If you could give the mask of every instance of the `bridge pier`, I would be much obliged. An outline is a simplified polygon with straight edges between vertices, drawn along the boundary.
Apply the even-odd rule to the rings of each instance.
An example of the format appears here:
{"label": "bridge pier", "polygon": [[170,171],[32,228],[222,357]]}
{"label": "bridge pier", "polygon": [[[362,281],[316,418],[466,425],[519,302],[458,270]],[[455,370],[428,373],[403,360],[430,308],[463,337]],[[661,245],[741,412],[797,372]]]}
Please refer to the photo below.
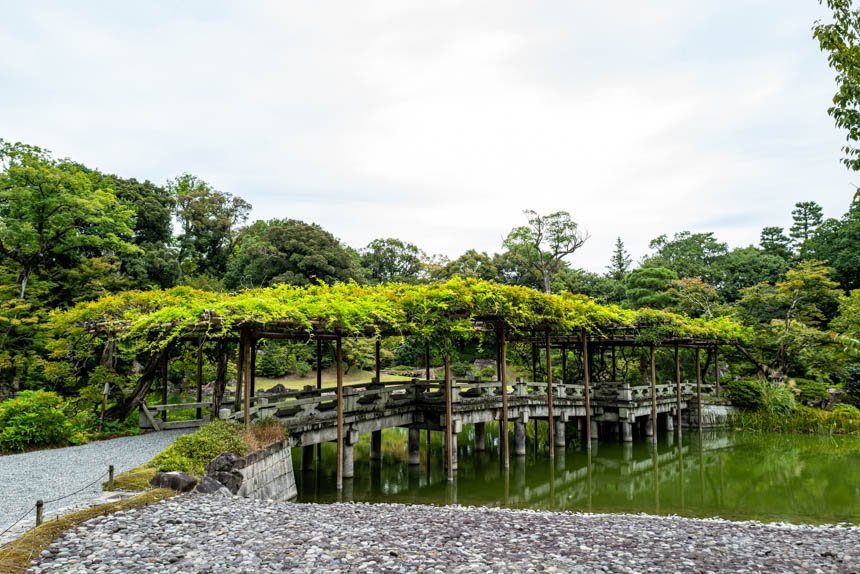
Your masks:
{"label": "bridge pier", "polygon": [[566,447],[566,436],[565,432],[566,428],[566,423],[559,417],[554,420],[554,446],[562,449]]}
{"label": "bridge pier", "polygon": [[416,427],[410,427],[408,431],[408,465],[420,465],[420,429]]}
{"label": "bridge pier", "polygon": [[474,424],[475,440],[475,451],[483,451],[486,449],[485,428],[485,423],[479,422]]}
{"label": "bridge pier", "polygon": [[303,445],[301,448],[301,467],[302,471],[306,471],[313,470],[314,466],[314,445]]}
{"label": "bridge pier", "polygon": [[633,438],[633,424],[629,422],[621,422],[621,438],[623,442],[628,443],[632,442]]}
{"label": "bridge pier", "polygon": [[674,432],[674,422],[671,411],[666,413],[663,413],[665,430],[669,432]]}
{"label": "bridge pier", "polygon": [[371,432],[370,441],[370,460],[381,460],[382,440],[382,430]]}
{"label": "bridge pier", "polygon": [[653,437],[653,424],[651,415],[644,416],[645,422],[645,437]]}
{"label": "bridge pier", "polygon": [[591,432],[591,441],[597,441],[599,437],[599,433],[598,431],[599,427],[599,423],[595,420],[590,420]]}
{"label": "bridge pier", "polygon": [[526,423],[522,420],[514,420],[514,453],[518,456],[525,456],[526,452]]}
{"label": "bridge pier", "polygon": [[354,478],[354,446],[358,439],[358,434],[355,430],[344,433],[343,443],[342,472],[343,478]]}

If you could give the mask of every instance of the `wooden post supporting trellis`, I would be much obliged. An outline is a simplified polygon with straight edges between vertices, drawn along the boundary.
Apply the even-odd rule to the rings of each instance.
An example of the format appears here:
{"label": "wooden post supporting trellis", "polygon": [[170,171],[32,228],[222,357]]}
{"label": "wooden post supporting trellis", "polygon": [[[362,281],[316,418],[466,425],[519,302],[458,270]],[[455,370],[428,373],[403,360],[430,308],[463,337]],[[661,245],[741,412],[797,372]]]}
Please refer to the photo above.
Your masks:
{"label": "wooden post supporting trellis", "polygon": [[342,340],[339,334],[336,339],[336,359],[337,381],[337,466],[336,487],[338,491],[342,491],[343,487],[343,464],[344,448],[343,441],[344,437],[343,414],[343,378],[342,355]]}
{"label": "wooden post supporting trellis", "polygon": [[532,381],[537,382],[538,356],[536,344],[532,343]]}
{"label": "wooden post supporting trellis", "polygon": [[[429,343],[425,345],[424,361],[425,367],[425,380],[429,381],[431,377],[430,366],[430,349]],[[427,460],[428,472],[429,474],[430,458],[431,436],[431,431],[428,427],[426,430],[426,444]]]}
{"label": "wooden post supporting trellis", "polygon": [[445,423],[446,443],[447,477],[449,482],[453,482],[454,477],[453,472],[453,431],[452,408],[452,382],[450,364],[450,355],[446,352],[444,361],[445,381],[445,393],[446,419]]}
{"label": "wooden post supporting trellis", "polygon": [[565,384],[567,380],[567,348],[563,343],[561,346],[562,376],[561,384]]}
{"label": "wooden post supporting trellis", "polygon": [[249,335],[250,357],[250,362],[249,376],[250,384],[250,396],[255,397],[256,360],[258,339],[252,335]]}
{"label": "wooden post supporting trellis", "polygon": [[583,373],[584,392],[585,402],[585,411],[586,417],[585,426],[586,448],[590,450],[592,446],[591,443],[591,420],[590,397],[590,374],[586,358],[588,354],[588,340],[586,331],[582,330],[582,335]]}
{"label": "wooden post supporting trellis", "polygon": [[500,431],[502,442],[503,468],[509,468],[509,433],[507,389],[506,358],[506,346],[505,323],[500,323],[498,330],[498,337],[501,361],[500,366],[500,373],[502,400],[502,425]]}
{"label": "wooden post supporting trellis", "polygon": [[378,336],[375,341],[375,368],[376,382],[381,384],[381,356],[381,341]]}
{"label": "wooden post supporting trellis", "polygon": [[[319,391],[322,387],[322,341],[317,336],[316,343],[316,387]],[[322,443],[318,443],[316,449],[317,469],[321,461],[321,451]]]}
{"label": "wooden post supporting trellis", "polygon": [[551,347],[550,332],[548,328],[545,333],[546,362],[547,384],[548,414],[548,431],[549,453],[550,458],[554,458],[554,429],[553,406],[552,364],[552,359],[551,357],[552,351]]}
{"label": "wooden post supporting trellis", "polygon": [[[169,356],[168,347],[166,347],[162,359],[161,380],[162,378],[162,388],[161,392],[162,404],[166,406],[168,402],[167,386],[168,378],[168,366]],[[166,409],[162,411],[162,421],[167,421],[167,411]]]}
{"label": "wooden post supporting trellis", "polygon": [[243,369],[244,391],[243,395],[244,399],[243,409],[245,429],[248,429],[250,425],[251,391],[251,357],[252,337],[249,331],[245,330],[244,333],[243,359],[242,361]]}
{"label": "wooden post supporting trellis", "polygon": [[700,356],[700,350],[697,346],[695,356],[697,384],[697,422],[700,432],[702,428],[702,405],[701,388],[702,378]]}
{"label": "wooden post supporting trellis", "polygon": [[677,343],[676,343],[674,351],[675,351],[675,369],[676,389],[677,431],[679,438],[682,433],[682,423],[681,400],[681,377],[680,368],[679,347]]}
{"label": "wooden post supporting trellis", "polygon": [[718,346],[715,342],[714,347],[714,365],[715,387],[715,396],[720,397],[720,376],[719,367],[718,350]]}
{"label": "wooden post supporting trellis", "polygon": [[652,343],[650,346],[650,358],[651,380],[651,400],[652,434],[652,441],[657,442],[657,432],[658,428],[657,419],[657,402],[656,379],[655,348]]}
{"label": "wooden post supporting trellis", "polygon": [[237,412],[240,410],[242,402],[243,378],[244,370],[243,366],[244,356],[245,339],[243,330],[240,334],[238,345],[237,362],[237,381],[236,385],[233,410]]}
{"label": "wooden post supporting trellis", "polygon": [[615,345],[612,345],[611,348],[612,373],[612,378],[613,382],[617,382],[616,359],[616,350]]}
{"label": "wooden post supporting trellis", "polygon": [[[203,370],[203,337],[198,338],[197,361],[197,402],[202,403]],[[202,408],[198,406],[196,410],[196,419],[202,419]]]}

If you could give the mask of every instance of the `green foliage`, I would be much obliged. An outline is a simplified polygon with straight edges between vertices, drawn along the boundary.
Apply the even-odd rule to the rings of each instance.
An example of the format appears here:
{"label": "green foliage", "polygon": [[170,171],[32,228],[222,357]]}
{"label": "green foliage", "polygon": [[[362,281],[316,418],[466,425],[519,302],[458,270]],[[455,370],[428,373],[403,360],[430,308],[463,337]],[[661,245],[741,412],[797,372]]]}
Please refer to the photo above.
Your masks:
{"label": "green foliage", "polygon": [[764,410],[760,410],[752,412],[743,412],[733,418],[732,423],[734,427],[746,430],[753,430],[771,432],[787,432],[829,434],[860,434],[860,416],[852,412],[841,411],[827,411],[803,406],[799,406],[792,412],[788,414],[774,413]]}
{"label": "green foliage", "polygon": [[794,395],[789,387],[783,384],[776,383],[767,381],[763,381],[760,385],[761,409],[771,415],[784,416],[790,415],[797,407]]}
{"label": "green foliage", "polygon": [[760,234],[760,246],[762,253],[778,257],[784,260],[789,260],[792,254],[791,249],[791,240],[784,233],[784,228],[773,226],[763,228]]}
{"label": "green foliage", "polygon": [[718,284],[718,290],[721,296],[728,302],[733,302],[740,298],[742,290],[763,283],[776,283],[784,280],[786,272],[789,268],[789,259],[750,246],[734,249],[716,262],[717,274],[721,278]]}
{"label": "green foliage", "polygon": [[644,267],[635,269],[628,274],[625,280],[626,296],[626,303],[630,308],[637,309],[645,307],[656,309],[668,307],[673,301],[672,297],[665,292],[672,282],[678,278],[677,273],[664,267]]}
{"label": "green foliage", "polygon": [[452,363],[450,368],[453,376],[458,377],[463,377],[468,376],[471,372],[472,367],[469,363],[457,361]]}
{"label": "green foliage", "polygon": [[721,278],[718,273],[718,267],[714,264],[728,252],[727,245],[718,241],[712,233],[699,233],[693,234],[687,230],[676,234],[670,241],[666,235],[662,235],[651,241],[650,248],[656,252],[647,258],[643,267],[660,267],[668,269],[677,274],[677,278],[698,278],[707,283],[714,285],[719,284]]}
{"label": "green foliage", "polygon": [[243,229],[240,235],[236,252],[230,261],[224,280],[225,285],[230,289],[266,287],[283,283],[295,285],[310,285],[320,282],[331,283],[362,279],[362,274],[350,252],[330,233],[324,230],[318,225],[291,219],[274,220],[258,221]]}
{"label": "green foliage", "polygon": [[483,378],[491,380],[494,380],[496,373],[496,369],[493,367],[488,367],[483,369],[478,373]]}
{"label": "green foliage", "polygon": [[798,202],[792,212],[794,222],[790,230],[790,235],[801,252],[801,256],[804,256],[804,245],[813,235],[815,231],[822,222],[822,209],[815,201],[807,201],[805,202]]}
{"label": "green foliage", "polygon": [[607,267],[607,273],[608,277],[618,282],[622,282],[630,268],[632,260],[629,254],[626,250],[623,242],[620,236],[616,240],[615,247],[611,258],[610,263]]}
{"label": "green foliage", "polygon": [[241,456],[247,453],[248,447],[241,437],[243,429],[242,425],[235,421],[215,420],[203,426],[193,434],[177,437],[173,444],[152,459],[147,465],[161,472],[178,471],[201,474],[206,464],[218,455],[224,452],[229,452]]}
{"label": "green foliage", "polygon": [[860,289],[860,259],[857,255],[857,245],[860,245],[860,201],[855,201],[841,219],[828,219],[818,228],[813,236],[805,243],[805,249],[809,256],[821,260],[826,260],[834,271],[834,276],[845,290]]}
{"label": "green foliage", "polygon": [[528,219],[528,225],[515,228],[508,235],[504,241],[504,245],[515,259],[541,278],[544,292],[551,293],[552,277],[563,265],[563,258],[573,253],[583,245],[588,238],[588,234],[583,232],[567,211],[561,211],[542,216],[530,210],[523,211]]}
{"label": "green foliage", "polygon": [[851,171],[860,171],[860,150],[855,146],[860,136],[860,121],[857,110],[860,105],[860,39],[860,11],[854,8],[852,0],[826,0],[826,5],[832,12],[832,21],[826,24],[818,20],[813,28],[813,36],[818,40],[820,49],[828,55],[828,64],[836,74],[837,91],[833,98],[833,105],[827,110],[829,115],[834,118],[836,126],[846,131],[846,143],[842,150],[844,154],[843,162]]}
{"label": "green foliage", "polygon": [[175,199],[177,208],[176,215],[183,231],[178,238],[183,269],[186,274],[201,274],[220,275],[225,271],[236,241],[238,226],[246,221],[251,205],[241,198],[213,189],[209,184],[193,175],[186,173],[168,182],[168,189]]}
{"label": "green foliage", "polygon": [[761,381],[752,379],[742,379],[740,380],[733,380],[724,382],[722,386],[725,393],[726,397],[730,399],[733,405],[742,408],[752,410],[756,410],[762,407],[762,398]]}
{"label": "green foliage", "polygon": [[842,415],[843,414],[852,417],[860,419],[860,409],[852,405],[841,403],[834,406],[832,410],[833,413]]}
{"label": "green foliage", "polygon": [[802,378],[791,378],[786,382],[795,392],[797,400],[800,404],[805,405],[810,402],[814,402],[824,400],[828,398],[828,391],[829,385],[823,382]]}
{"label": "green foliage", "polygon": [[65,443],[72,432],[72,426],[62,412],[63,400],[56,393],[40,391],[22,391],[18,397],[0,403],[0,452],[22,451],[28,447],[57,445]]}
{"label": "green foliage", "polygon": [[415,245],[395,239],[376,239],[370,242],[361,253],[361,264],[369,281],[374,284],[393,282],[399,282],[412,283],[418,281],[421,270],[421,252]]}
{"label": "green foliage", "polygon": [[587,296],[602,304],[620,304],[625,298],[624,283],[609,277],[578,269],[563,269],[556,273],[552,283],[554,292],[567,291],[572,294],[579,294]]}

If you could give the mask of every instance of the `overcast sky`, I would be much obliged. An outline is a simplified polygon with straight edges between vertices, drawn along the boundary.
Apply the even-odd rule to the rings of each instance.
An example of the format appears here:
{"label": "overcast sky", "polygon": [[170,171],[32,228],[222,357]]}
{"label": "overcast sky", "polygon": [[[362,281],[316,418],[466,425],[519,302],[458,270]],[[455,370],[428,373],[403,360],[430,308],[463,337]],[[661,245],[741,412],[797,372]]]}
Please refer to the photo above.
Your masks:
{"label": "overcast sky", "polygon": [[104,171],[159,183],[187,171],[253,203],[252,218],[295,218],[318,223],[355,248],[377,237],[396,237],[453,258],[469,248],[497,252],[507,231],[524,221],[522,210],[567,211],[592,234],[587,245],[568,260],[572,265],[603,272],[616,236],[621,236],[636,259],[647,253],[649,240],[662,233],[712,231],[733,246],[755,243],[762,225],[790,225],[790,210],[796,201],[816,200],[832,218],[842,215],[859,180],[838,163],[843,138],[825,113],[835,88],[832,74],[810,33],[814,20],[828,16],[816,0],[629,2],[268,2],[27,2],[0,0],[0,138],[39,145]]}

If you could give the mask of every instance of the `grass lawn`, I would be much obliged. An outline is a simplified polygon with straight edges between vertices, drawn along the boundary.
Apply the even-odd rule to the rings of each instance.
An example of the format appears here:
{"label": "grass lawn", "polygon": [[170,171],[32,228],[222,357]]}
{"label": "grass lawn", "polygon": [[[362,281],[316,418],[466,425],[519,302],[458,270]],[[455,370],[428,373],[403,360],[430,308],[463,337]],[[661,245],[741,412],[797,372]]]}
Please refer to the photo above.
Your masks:
{"label": "grass lawn", "polygon": [[[280,383],[289,390],[300,390],[307,385],[316,386],[316,371],[311,371],[307,376],[301,377],[294,375],[290,375],[280,378],[269,378],[257,376],[255,380],[256,390],[267,390]],[[344,384],[369,382],[375,373],[366,371],[354,370],[343,376]],[[322,384],[323,388],[336,386],[336,368],[322,370]],[[382,374],[382,382],[390,382],[411,381],[410,377]]]}

